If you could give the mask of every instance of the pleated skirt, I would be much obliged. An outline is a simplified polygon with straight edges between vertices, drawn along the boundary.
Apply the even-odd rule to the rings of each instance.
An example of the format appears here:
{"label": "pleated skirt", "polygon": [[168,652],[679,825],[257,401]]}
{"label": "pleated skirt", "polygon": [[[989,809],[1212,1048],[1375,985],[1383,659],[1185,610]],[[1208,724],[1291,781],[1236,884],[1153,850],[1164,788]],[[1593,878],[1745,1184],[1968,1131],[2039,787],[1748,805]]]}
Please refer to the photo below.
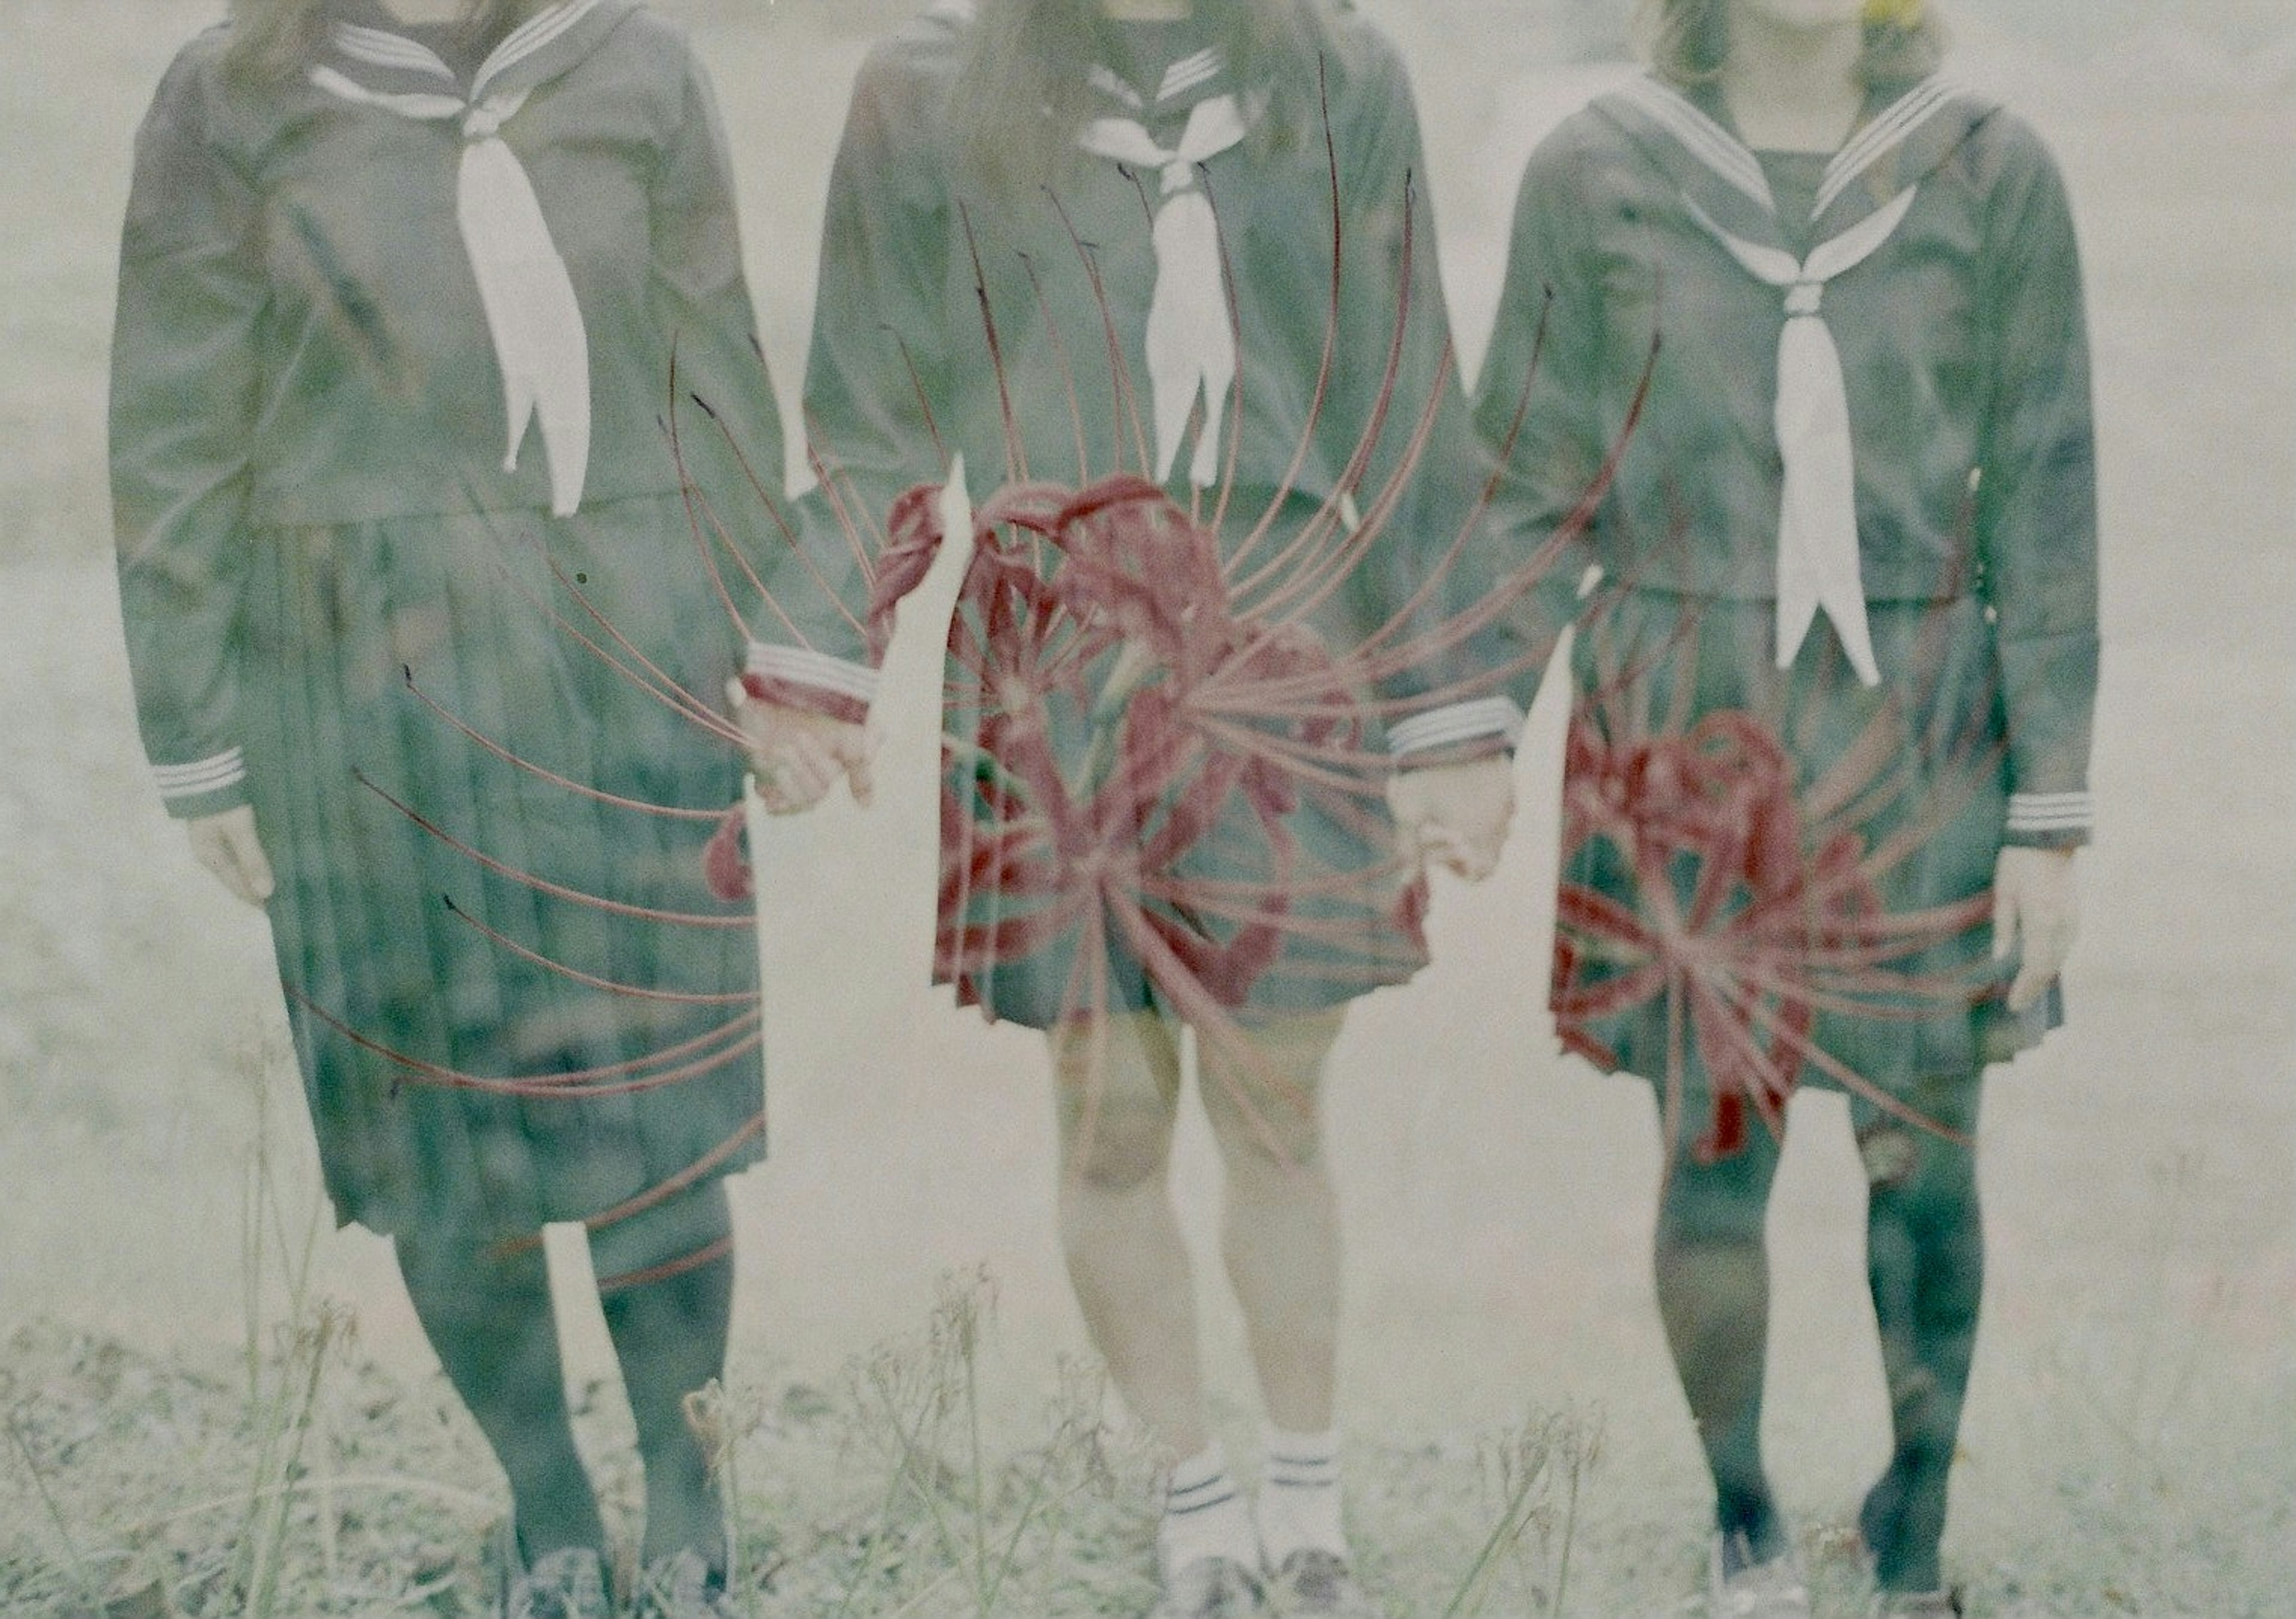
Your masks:
{"label": "pleated skirt", "polygon": [[1575,643],[1552,1003],[1564,1044],[1603,1067],[1665,1080],[1693,1096],[1728,1087],[1726,1075],[1767,1070],[1798,1083],[1900,1098],[2014,1055],[2062,1019],[2056,990],[2020,1016],[2003,999],[2014,962],[1994,962],[1988,898],[2005,828],[2008,787],[2000,691],[1990,624],[1979,601],[1871,603],[1868,619],[1882,680],[1871,688],[1858,682],[1827,619],[1818,618],[1787,669],[1776,667],[1775,604],[1628,589],[1604,593],[1581,621]]}
{"label": "pleated skirt", "polygon": [[[1275,1017],[1319,1010],[1409,978],[1425,964],[1423,878],[1400,862],[1383,794],[1385,736],[1350,655],[1379,617],[1360,577],[1300,578],[1287,601],[1322,601],[1283,634],[1298,678],[1229,679],[1227,706],[1211,719],[1192,696],[1205,675],[1183,668],[1225,634],[1234,645],[1263,646],[1268,622],[1205,595],[1188,653],[1144,672],[1111,651],[1088,663],[1062,662],[1064,626],[1033,620],[1008,597],[969,596],[958,603],[947,667],[940,825],[941,870],[935,977],[990,1018],[1042,1028],[1080,1015],[1154,1009],[1183,1018]],[[1317,516],[1317,503],[1290,495],[1256,552],[1237,559],[1266,501],[1240,494],[1219,542],[1228,577],[1245,576]]]}
{"label": "pleated skirt", "polygon": [[677,1178],[707,1179],[757,1160],[764,1145],[752,919],[709,896],[701,871],[702,846],[739,791],[736,754],[674,707],[674,687],[709,705],[734,666],[741,637],[703,585],[681,501],[676,495],[607,503],[565,519],[512,511],[254,532],[241,666],[250,789],[278,882],[268,912],[329,1193],[341,1221],[482,1240],[606,1213]]}

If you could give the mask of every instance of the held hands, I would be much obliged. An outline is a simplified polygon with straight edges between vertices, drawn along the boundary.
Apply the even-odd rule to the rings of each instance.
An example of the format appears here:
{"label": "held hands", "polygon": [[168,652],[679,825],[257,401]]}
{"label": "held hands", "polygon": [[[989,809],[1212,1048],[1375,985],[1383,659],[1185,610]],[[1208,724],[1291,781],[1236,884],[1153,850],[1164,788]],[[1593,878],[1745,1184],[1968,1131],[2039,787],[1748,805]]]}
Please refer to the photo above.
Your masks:
{"label": "held hands", "polygon": [[2079,907],[2073,850],[2008,846],[1999,851],[1994,883],[1993,953],[1996,961],[2007,959],[2013,949],[2021,949],[2021,965],[2006,996],[2010,1010],[2020,1013],[2038,1000],[2062,971],[2077,932]]}
{"label": "held hands", "polygon": [[1390,776],[1386,791],[1404,856],[1423,867],[1430,860],[1470,882],[1480,882],[1495,870],[1514,807],[1512,758],[1502,755],[1464,763],[1398,771]]}
{"label": "held hands", "polygon": [[738,680],[728,682],[727,697],[757,780],[758,795],[769,813],[786,815],[809,809],[824,797],[841,773],[857,804],[866,806],[874,793],[872,764],[877,740],[864,726],[793,707],[752,699]]}
{"label": "held hands", "polygon": [[274,891],[275,878],[257,830],[253,808],[242,805],[187,822],[186,829],[194,857],[237,898],[255,907],[262,907]]}

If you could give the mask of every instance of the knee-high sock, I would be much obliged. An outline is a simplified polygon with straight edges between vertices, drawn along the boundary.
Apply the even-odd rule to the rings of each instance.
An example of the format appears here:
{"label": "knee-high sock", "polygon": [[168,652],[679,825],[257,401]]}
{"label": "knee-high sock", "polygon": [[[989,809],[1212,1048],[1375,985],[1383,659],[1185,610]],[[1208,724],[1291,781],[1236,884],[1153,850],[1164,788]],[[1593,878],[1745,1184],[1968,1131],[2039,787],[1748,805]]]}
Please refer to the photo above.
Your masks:
{"label": "knee-high sock", "polygon": [[[1914,1590],[1935,1590],[1940,1582],[1939,1551],[1946,1517],[1948,1480],[1973,1352],[1983,1279],[1983,1245],[1973,1153],[1964,1148],[1890,1124],[1867,1131],[1862,1140],[1869,1172],[1868,1247],[1869,1275],[1891,1403],[1895,1443],[1891,1464],[1864,1504],[1860,1524],[1884,1588]],[[1972,1116],[1945,1121],[1972,1129]]]}
{"label": "knee-high sock", "polygon": [[603,1547],[604,1533],[591,1485],[573,1443],[545,1263],[538,1246],[505,1255],[495,1248],[401,1234],[395,1240],[399,1266],[418,1318],[450,1382],[475,1420],[508,1477],[521,1553],[529,1561],[562,1547]]}
{"label": "knee-high sock", "polygon": [[1688,1137],[1675,1146],[1657,1226],[1654,1271],[1657,1296],[1667,1338],[1715,1483],[1717,1526],[1724,1540],[1726,1565],[1765,1561],[1787,1549],[1763,1464],[1759,1440],[1769,1301],[1763,1217],[1778,1157],[1778,1145],[1766,1132],[1755,1130],[1740,1150],[1715,1163],[1701,1163]]}
{"label": "knee-high sock", "polygon": [[686,1419],[685,1397],[724,1376],[730,1326],[734,1278],[730,1213],[723,1183],[715,1182],[593,1236],[593,1255],[602,1304],[634,1416],[645,1479],[646,1520],[643,1555],[648,1562],[692,1547],[716,1569],[725,1566],[724,1505],[703,1445]]}

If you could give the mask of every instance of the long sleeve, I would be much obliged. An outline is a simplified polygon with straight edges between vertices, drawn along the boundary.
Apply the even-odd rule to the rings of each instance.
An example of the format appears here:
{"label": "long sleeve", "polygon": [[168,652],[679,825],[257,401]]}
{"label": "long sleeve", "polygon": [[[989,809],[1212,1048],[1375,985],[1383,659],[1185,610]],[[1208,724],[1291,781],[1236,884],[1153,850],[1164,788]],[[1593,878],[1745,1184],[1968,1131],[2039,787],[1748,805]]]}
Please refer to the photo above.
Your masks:
{"label": "long sleeve", "polygon": [[[684,476],[730,539],[753,554],[785,548],[783,429],[770,378],[757,345],[755,316],[744,274],[726,144],[715,97],[700,63],[689,61],[681,119],[652,179],[650,204],[657,321],[675,349],[678,392],[678,452]],[[771,618],[770,609],[755,607],[730,577],[734,600],[754,621]],[[696,399],[708,407],[704,413],[691,408]]]}
{"label": "long sleeve", "polygon": [[1597,373],[1604,310],[1591,281],[1583,152],[1567,135],[1549,140],[1534,153],[1521,184],[1512,230],[1509,262],[1474,404],[1476,437],[1497,469],[1489,520],[1495,538],[1489,566],[1502,575],[1530,566],[1541,549],[1554,544],[1555,552],[1501,626],[1514,699],[1528,708],[1553,648],[1578,611],[1579,586],[1595,559],[1593,526],[1579,511],[1602,472],[1609,437],[1598,415],[1609,393]]}
{"label": "long sleeve", "polygon": [[1993,385],[1977,499],[1977,537],[2001,666],[2012,793],[2006,836],[2012,843],[2065,846],[2087,842],[2093,817],[2087,775],[2099,660],[2097,508],[2089,364],[2079,262],[2069,206],[2059,175],[2037,139],[2021,132],[2005,148],[1986,248]]}
{"label": "long sleeve", "polygon": [[1416,108],[1400,61],[1382,43],[1367,50],[1362,81],[1350,98],[1368,110],[1340,153],[1341,200],[1339,336],[1332,391],[1316,430],[1339,437],[1327,456],[1334,466],[1369,448],[1358,500],[1367,510],[1394,489],[1393,507],[1359,573],[1362,617],[1374,628],[1399,613],[1409,622],[1411,641],[1429,653],[1380,683],[1401,713],[1388,728],[1398,757],[1516,740],[1522,714],[1488,676],[1498,652],[1489,632],[1458,638],[1453,626],[1484,597],[1477,566],[1488,533],[1478,511],[1484,478],[1452,349]]}
{"label": "long sleeve", "polygon": [[258,330],[267,295],[258,252],[257,200],[247,180],[220,151],[216,137],[217,86],[211,35],[186,51],[166,78],[136,139],[134,176],[123,236],[111,385],[111,470],[122,606],[143,740],[169,813],[185,818],[211,814],[246,801],[245,770],[236,711],[249,462],[259,405]]}
{"label": "long sleeve", "polygon": [[849,719],[863,718],[873,696],[878,657],[866,634],[871,592],[863,554],[873,548],[899,495],[946,474],[932,413],[949,400],[943,277],[948,225],[939,155],[919,132],[938,87],[905,60],[898,42],[872,56],[858,78],[829,188],[805,393],[805,424],[819,480],[792,506],[796,541],[775,556],[766,580],[786,617],[758,624],[749,666],[777,699]]}

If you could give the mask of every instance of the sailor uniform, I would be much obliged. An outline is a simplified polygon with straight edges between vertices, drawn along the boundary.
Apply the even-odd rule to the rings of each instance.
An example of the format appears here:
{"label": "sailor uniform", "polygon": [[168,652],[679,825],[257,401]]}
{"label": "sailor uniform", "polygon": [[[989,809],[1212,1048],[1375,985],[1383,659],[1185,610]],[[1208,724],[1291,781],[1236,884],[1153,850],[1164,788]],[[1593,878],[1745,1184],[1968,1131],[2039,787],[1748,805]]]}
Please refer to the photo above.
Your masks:
{"label": "sailor uniform", "polygon": [[[570,0],[543,8],[460,67],[355,0],[343,0],[308,76],[256,86],[225,72],[226,29],[195,39],[170,69],[138,138],[113,351],[112,471],[123,605],[144,741],[170,813],[198,817],[250,804],[279,881],[268,912],[331,1194],[340,1216],[381,1230],[518,1231],[603,1212],[681,1172],[724,1173],[759,1156],[762,1096],[746,1013],[756,981],[746,923],[708,897],[699,852],[739,786],[734,755],[644,689],[652,676],[605,661],[616,634],[706,702],[737,666],[739,638],[710,592],[661,429],[674,347],[681,387],[709,398],[756,463],[779,464],[779,426],[754,337],[712,95],[679,32],[628,0]],[[463,1088],[450,1075],[545,1081],[524,1094]],[[701,446],[693,473],[707,484],[739,476]]]}
{"label": "sailor uniform", "polygon": [[[1414,113],[1401,64],[1383,41],[1344,7],[1316,7],[1331,120],[1328,149],[1312,81],[1276,106],[1271,86],[1240,84],[1201,35],[1167,31],[1144,71],[1125,43],[1147,35],[1102,20],[1111,65],[1091,70],[1092,107],[1049,191],[1013,194],[955,143],[948,113],[972,25],[969,5],[946,3],[876,48],[861,70],[831,186],[805,408],[824,484],[801,505],[807,568],[781,593],[804,642],[755,645],[750,667],[783,700],[857,719],[874,693],[873,658],[857,627],[869,614],[847,526],[873,536],[904,491],[937,481],[961,452],[973,499],[1024,477],[1078,487],[1125,470],[1147,475],[1213,520],[1231,554],[1277,506],[1255,556],[1272,557],[1350,488],[1349,463],[1368,439],[1363,505],[1395,484],[1393,513],[1315,624],[1326,646],[1343,656],[1406,601],[1470,520],[1479,487],[1464,398],[1453,379]],[[1384,811],[1365,794],[1341,811],[1304,805],[1288,828],[1318,874],[1293,885],[1300,910],[1328,912],[1300,931],[1251,993],[1252,1007],[1323,1005],[1406,977],[1423,961],[1413,895],[1397,873]],[[1028,961],[942,962],[941,974],[991,1014],[1041,1025],[1077,1010],[1069,944]],[[1387,736],[1411,748],[1510,732],[1521,717],[1505,698],[1463,704],[1434,668],[1409,672],[1387,691],[1409,716]],[[1164,874],[1184,880],[1275,881],[1249,827],[1200,841],[1202,870]],[[955,663],[947,730],[954,802],[964,802],[981,706]],[[955,884],[945,900],[942,928],[994,929],[1000,896]],[[1139,968],[1116,953],[1111,997],[1130,1006],[1155,999]],[[944,858],[962,866],[973,829],[960,810],[944,816]],[[1332,961],[1303,942],[1351,928],[1360,942]],[[1423,412],[1437,421],[1416,468],[1398,480]],[[1331,309],[1336,157],[1340,307]],[[818,576],[842,602],[808,599]],[[1392,393],[1381,394],[1401,323]],[[1084,746],[1081,715],[1062,746]]]}
{"label": "sailor uniform", "polygon": [[[1983,895],[2004,842],[2071,846],[2089,833],[2088,754],[2097,666],[2095,495],[2087,353],[2071,220],[2055,168],[2027,127],[1985,99],[1937,78],[1876,92],[1857,132],[1831,158],[1752,153],[1726,126],[1718,102],[1645,77],[1568,119],[1533,155],[1521,187],[1505,288],[1476,407],[1484,440],[1505,454],[1495,520],[1516,554],[1563,530],[1566,555],[1512,629],[1533,650],[1577,618],[1571,799],[1601,760],[1724,711],[1752,715],[1794,764],[1800,819],[1810,836],[1851,831],[1872,857],[1883,910],[1910,919]],[[1884,1010],[1836,1006],[1818,1015],[1816,1046],[1885,1089],[1976,1068],[2031,1043],[2057,1015],[2054,994],[2021,1019],[1980,985],[1965,996],[1936,986],[1983,979],[1990,933],[1981,923],[1889,964],[1908,988]],[[1554,992],[1565,1039],[1604,1065],[1659,1076],[1681,1065],[1680,1010],[1663,996],[1583,1019],[1569,1014],[1610,971],[1565,925]],[[1644,917],[1653,912],[1630,853],[1595,835],[1570,852],[1562,885]],[[1854,778],[1872,789],[1847,804],[1833,790]],[[1583,527],[1568,520],[1592,490],[1600,495]]]}

